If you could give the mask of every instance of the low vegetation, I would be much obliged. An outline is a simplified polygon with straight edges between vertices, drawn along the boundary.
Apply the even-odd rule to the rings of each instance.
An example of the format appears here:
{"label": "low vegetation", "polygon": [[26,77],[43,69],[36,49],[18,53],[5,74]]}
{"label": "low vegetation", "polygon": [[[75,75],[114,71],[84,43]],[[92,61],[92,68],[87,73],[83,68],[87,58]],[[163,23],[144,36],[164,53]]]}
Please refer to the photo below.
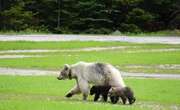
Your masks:
{"label": "low vegetation", "polygon": [[[98,62],[96,61],[102,62],[106,62],[111,63],[121,70],[128,72],[132,72],[139,73],[137,72],[154,73],[161,73],[178,74],[180,73],[180,69],[178,68],[180,64],[180,45],[158,44],[139,44],[133,43],[111,42],[82,42],[78,41],[62,42],[32,42],[18,41],[13,42],[0,42],[0,49],[2,53],[0,53],[1,56],[6,55],[39,55],[43,57],[34,58],[36,57],[26,58],[0,59],[0,67],[26,68],[39,69],[45,69],[58,70],[63,67],[65,63],[71,64],[75,63],[79,61]],[[34,50],[40,49],[45,50],[47,49],[52,50],[59,50],[59,52],[23,52],[19,53],[17,52],[7,53],[2,51],[11,50]],[[123,47],[119,49],[85,51],[81,50],[77,51],[71,51],[84,48],[88,49],[89,48],[96,48],[99,47],[108,48],[115,47]]]}
{"label": "low vegetation", "polygon": [[[37,69],[58,70],[63,67],[65,63],[71,64],[75,63],[79,61],[93,61],[106,62],[111,63],[121,70],[129,72],[144,72],[151,73],[158,72],[163,73],[176,74],[180,73],[178,66],[180,63],[180,50],[180,45],[156,44],[139,44],[133,43],[111,42],[81,42],[77,41],[63,42],[35,42],[15,41],[13,42],[0,42],[0,56],[9,55],[41,55],[44,57],[36,58],[15,58],[11,59],[3,58],[0,59],[0,67],[21,68]],[[147,79],[125,78],[125,81],[128,86],[132,87],[135,93],[137,100],[134,105],[124,105],[120,102],[114,105],[109,102],[105,103],[101,101],[95,103],[92,96],[89,97],[87,102],[82,101],[82,96],[78,95],[68,99],[64,97],[67,91],[74,85],[75,81],[71,80],[60,81],[56,79],[56,76],[10,76],[0,75],[0,109],[5,110],[10,110],[14,109],[19,110],[51,110],[49,109],[58,110],[60,109],[63,110],[71,109],[76,110],[83,109],[87,110],[90,109],[97,110],[101,109],[106,110],[151,110],[164,109],[162,110],[180,109],[180,97],[179,90],[180,80],[176,79]],[[6,50],[36,50],[39,49],[46,50],[44,49],[54,50],[68,50],[70,51],[48,52],[37,52],[7,53]],[[96,47],[124,47],[119,49],[83,51],[71,51],[84,48],[94,48]],[[175,49],[171,51],[163,51],[161,50]]]}
{"label": "low vegetation", "polygon": [[107,110],[126,109],[126,110],[133,109],[137,110],[142,109],[142,110],[157,109],[171,109],[172,106],[179,108],[180,104],[179,86],[180,82],[179,80],[170,80],[162,79],[164,80],[156,79],[135,79],[129,78],[125,79],[125,82],[134,89],[137,100],[135,104],[131,106],[127,105],[124,105],[120,102],[114,105],[110,104],[110,102],[105,103],[101,102],[94,103],[91,95],[86,103],[82,101],[82,96],[80,95],[75,96],[71,99],[67,99],[64,97],[67,91],[74,85],[75,81],[73,80],[60,81],[55,78],[57,77],[47,76],[41,76],[37,77],[33,76],[26,77],[20,76],[0,76],[0,97],[1,95],[0,102],[0,109],[9,110],[13,108],[18,110],[29,109],[47,110],[50,109],[64,109],[62,110],[69,109],[77,110],[82,109],[103,109]]}

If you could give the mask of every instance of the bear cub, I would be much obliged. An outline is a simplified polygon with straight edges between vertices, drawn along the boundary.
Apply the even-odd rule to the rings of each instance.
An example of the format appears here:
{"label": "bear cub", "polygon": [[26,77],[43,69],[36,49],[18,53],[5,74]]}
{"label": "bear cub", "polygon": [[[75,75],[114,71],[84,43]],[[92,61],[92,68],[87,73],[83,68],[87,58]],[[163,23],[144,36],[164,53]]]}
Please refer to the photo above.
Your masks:
{"label": "bear cub", "polygon": [[104,101],[106,102],[108,98],[108,93],[111,87],[112,86],[93,86],[90,90],[90,95],[94,95],[95,93],[94,100],[95,101],[97,101],[99,99],[100,95],[102,96]]}
{"label": "bear cub", "polygon": [[[108,98],[109,92],[109,91],[111,88],[111,86],[93,86],[90,90],[90,95],[94,95],[95,93],[94,100],[95,101],[97,101],[99,99],[100,95],[102,96],[104,101],[106,102]],[[117,103],[118,99],[119,101],[119,96],[110,96],[110,99],[112,103]]]}
{"label": "bear cub", "polygon": [[104,101],[106,102],[108,98],[108,96],[109,96],[112,103],[114,104],[118,102],[119,100],[119,98],[121,98],[124,105],[128,99],[129,104],[133,104],[136,100],[136,97],[135,99],[134,94],[132,90],[128,87],[122,88],[107,86],[93,86],[90,91],[90,95],[94,95],[95,93],[94,101],[97,101],[99,99],[100,95],[102,96]]}
{"label": "bear cub", "polygon": [[117,87],[113,87],[109,90],[109,94],[111,98],[113,97],[117,99],[111,99],[112,103],[118,103],[116,102],[120,99],[116,97],[121,97],[123,104],[126,104],[126,100],[128,99],[129,104],[133,104],[136,100],[136,97],[135,99],[134,94],[132,90],[130,90],[132,89],[128,87],[122,88]]}

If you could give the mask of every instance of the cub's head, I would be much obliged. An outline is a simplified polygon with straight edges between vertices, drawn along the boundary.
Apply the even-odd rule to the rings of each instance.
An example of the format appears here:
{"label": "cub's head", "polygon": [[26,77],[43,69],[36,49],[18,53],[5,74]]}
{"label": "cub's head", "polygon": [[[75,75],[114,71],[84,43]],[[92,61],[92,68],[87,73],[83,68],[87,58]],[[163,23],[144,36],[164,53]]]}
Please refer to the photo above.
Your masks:
{"label": "cub's head", "polygon": [[121,95],[123,91],[124,90],[119,89],[121,88],[115,87],[111,87],[108,94],[110,96],[114,96]]}
{"label": "cub's head", "polygon": [[71,79],[71,70],[69,65],[67,64],[65,64],[64,67],[60,72],[58,77],[56,78],[59,80],[60,80],[69,79],[67,78]]}
{"label": "cub's head", "polygon": [[112,87],[109,91],[109,96],[112,97],[117,97],[115,96],[123,97],[127,98],[129,102],[129,104],[132,104],[136,101],[136,97],[135,99],[134,94],[132,90],[130,89],[132,88],[126,87],[122,88],[116,87]]}
{"label": "cub's head", "polygon": [[98,88],[95,86],[93,86],[90,90],[90,95],[92,95],[98,92]]}
{"label": "cub's head", "polygon": [[109,96],[112,103],[115,104],[118,102],[119,98],[119,96],[117,92],[118,92],[117,88],[115,87],[111,87],[109,91],[108,96]]}
{"label": "cub's head", "polygon": [[136,101],[136,97],[135,99],[134,94],[132,90],[130,89],[132,88],[126,87],[124,89],[124,93],[127,98],[128,98],[129,102],[129,104],[132,104]]}

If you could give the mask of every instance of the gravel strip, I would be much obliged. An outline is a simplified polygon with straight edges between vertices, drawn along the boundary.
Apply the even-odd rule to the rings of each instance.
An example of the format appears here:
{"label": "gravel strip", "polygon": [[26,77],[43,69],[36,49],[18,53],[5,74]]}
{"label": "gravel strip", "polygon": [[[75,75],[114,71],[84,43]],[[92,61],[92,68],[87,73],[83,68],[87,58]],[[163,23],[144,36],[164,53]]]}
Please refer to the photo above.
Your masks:
{"label": "gravel strip", "polygon": [[43,55],[44,56],[40,55],[0,55],[0,59],[8,59],[21,58],[26,58],[39,57],[46,57]]}
{"label": "gravel strip", "polygon": [[126,65],[123,67],[127,68],[140,69],[142,68],[147,69],[180,69],[180,64],[161,64],[159,65]]}
{"label": "gravel strip", "polygon": [[[43,49],[39,49],[23,50],[6,50],[0,51],[0,54],[4,54],[15,53],[40,53],[55,52],[78,52],[83,51],[87,52],[92,51],[99,51],[110,50],[114,50],[118,49],[125,50],[127,48],[131,48],[128,46],[120,46],[116,47],[92,47],[88,48],[74,49],[69,49],[55,50]],[[180,49],[176,48],[171,48],[167,49],[148,49],[136,50],[124,51],[127,53],[137,53],[141,52],[139,53],[144,52],[163,52],[176,51],[180,51]],[[132,48],[137,48],[136,46]]]}
{"label": "gravel strip", "polygon": [[72,52],[87,51],[99,51],[108,50],[123,49],[130,47],[128,46],[117,46],[115,47],[91,47],[87,48],[73,49],[65,49],[57,50],[43,49],[39,49],[25,50],[8,50],[0,51],[0,53],[35,53],[40,52],[38,53],[51,52]]}
{"label": "gravel strip", "polygon": [[35,76],[50,75],[57,75],[58,73],[58,71],[54,71],[42,70],[28,69],[23,69],[9,68],[4,68],[0,67],[0,75],[13,75],[28,76]]}
{"label": "gravel strip", "polygon": [[[0,67],[0,75],[13,75],[28,76],[37,76],[48,75],[57,76],[59,72],[60,71],[56,71],[42,70],[26,69],[22,69],[8,68],[4,68]],[[139,78],[137,77],[142,78],[155,78],[170,79],[180,79],[180,75],[178,74],[161,74],[153,73],[149,74],[143,73],[133,73],[121,72],[122,76],[125,77],[135,77]]]}
{"label": "gravel strip", "polygon": [[0,35],[0,41],[118,41],[125,42],[142,43],[155,43],[172,44],[180,44],[180,37],[178,36],[173,37],[171,36],[162,37],[154,36],[136,37],[120,36],[96,35],[60,35],[52,34],[54,35],[49,34],[47,35]]}

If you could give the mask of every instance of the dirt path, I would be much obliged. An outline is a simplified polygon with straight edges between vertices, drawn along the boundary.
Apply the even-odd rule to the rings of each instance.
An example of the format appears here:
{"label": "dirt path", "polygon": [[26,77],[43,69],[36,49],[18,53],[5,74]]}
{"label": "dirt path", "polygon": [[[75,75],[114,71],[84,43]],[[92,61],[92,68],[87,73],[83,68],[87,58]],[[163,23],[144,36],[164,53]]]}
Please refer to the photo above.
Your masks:
{"label": "dirt path", "polygon": [[43,55],[0,55],[0,59],[8,59],[21,58],[26,58],[39,57],[45,57],[45,55],[41,56]]}
{"label": "dirt path", "polygon": [[[4,68],[0,67],[0,75],[13,75],[28,76],[33,76],[31,75],[35,76],[48,75],[57,76],[59,72],[60,71],[56,71],[40,70],[28,69],[24,69],[8,68]],[[148,78],[157,78],[172,79],[180,79],[180,74],[161,74],[153,73],[149,74],[143,73],[133,73],[121,72],[122,74],[122,76],[127,77]]]}
{"label": "dirt path", "polygon": [[170,36],[164,37],[153,36],[137,37],[119,36],[114,36],[96,35],[58,35],[52,34],[54,35],[49,34],[47,35],[0,35],[0,41],[71,41],[75,40],[82,41],[118,41],[125,42],[142,43],[155,43],[172,44],[180,44],[180,37],[178,36],[174,37]]}
{"label": "dirt path", "polygon": [[142,68],[149,69],[180,69],[180,64],[163,64],[149,65],[139,65],[141,64],[137,65],[129,64],[131,65],[124,65],[125,68],[129,68],[138,69]]}
{"label": "dirt path", "polygon": [[[86,52],[93,51],[97,51],[112,50],[117,50],[115,49],[121,50],[119,49],[124,50],[128,48],[130,49],[134,48],[134,49],[139,47],[135,46],[133,47],[125,46],[117,46],[115,47],[90,47],[86,48],[72,49],[60,49],[62,50],[58,49],[60,50],[56,49],[51,50],[49,49],[35,49],[25,50],[27,49],[21,50],[4,50],[0,51],[0,54],[4,54],[17,53],[44,53],[49,52],[47,53],[54,52],[78,52],[82,51]],[[135,53],[139,52],[137,53],[146,52],[163,52],[176,51],[180,51],[180,49],[176,48],[164,48],[162,49],[146,49],[132,50],[128,50],[125,52],[130,53]]]}
{"label": "dirt path", "polygon": [[[86,52],[91,51],[99,51],[108,50],[123,49],[130,48],[130,46],[116,46],[114,47],[90,47],[86,48],[72,49],[58,49],[60,50],[56,49],[50,49],[52,50],[48,49],[37,49],[23,50],[4,50],[0,51],[1,55],[3,53],[37,53],[52,52],[73,52],[88,51]],[[136,46],[135,46],[132,48],[136,48]],[[180,50],[180,49],[174,49],[176,50]]]}
{"label": "dirt path", "polygon": [[13,75],[28,76],[33,76],[31,75],[35,76],[48,75],[58,75],[59,72],[58,71],[54,71],[42,70],[28,69],[23,69],[9,68],[4,68],[0,67],[0,75]]}

